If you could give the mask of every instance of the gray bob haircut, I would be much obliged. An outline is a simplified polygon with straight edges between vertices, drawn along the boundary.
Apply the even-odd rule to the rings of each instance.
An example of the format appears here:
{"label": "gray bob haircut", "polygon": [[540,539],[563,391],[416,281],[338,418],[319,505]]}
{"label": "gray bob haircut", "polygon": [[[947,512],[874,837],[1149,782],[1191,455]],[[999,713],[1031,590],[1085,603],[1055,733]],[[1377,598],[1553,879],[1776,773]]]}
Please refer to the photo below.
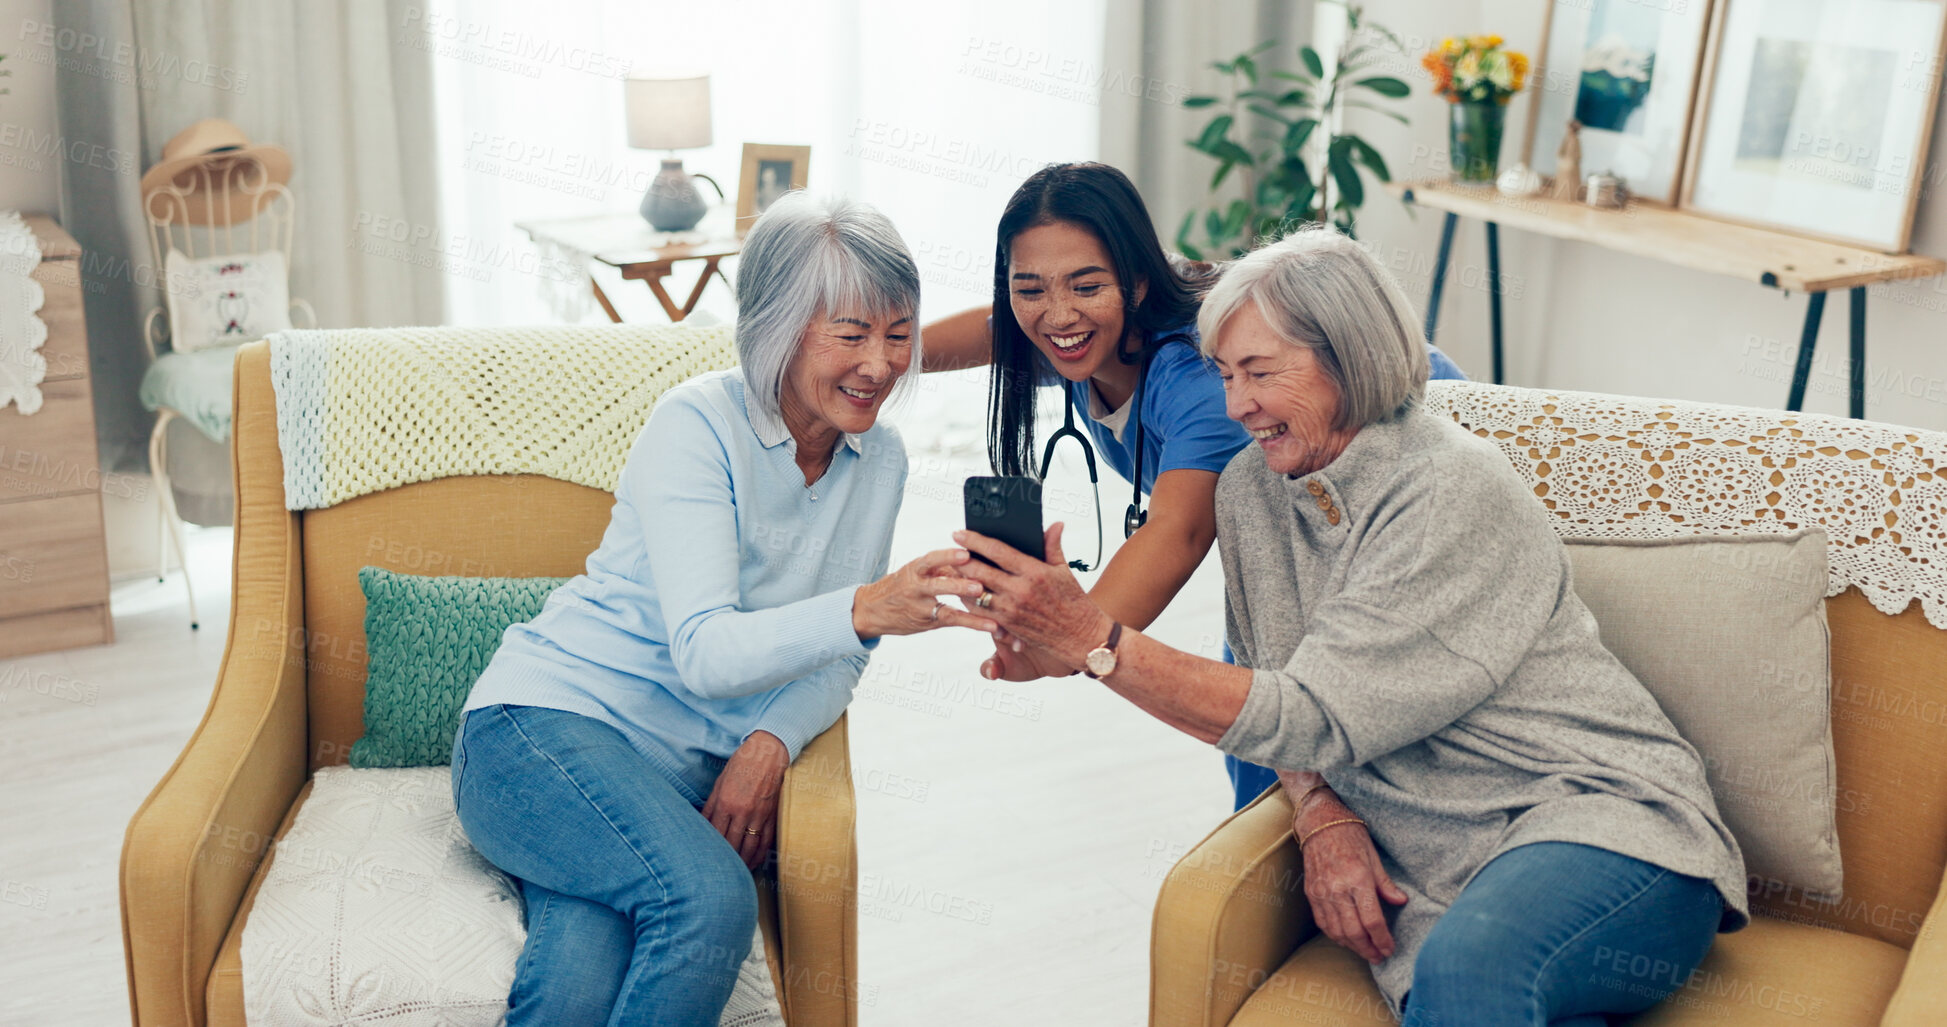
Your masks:
{"label": "gray bob haircut", "polygon": [[1340,410],[1335,428],[1360,427],[1392,417],[1420,401],[1431,369],[1423,334],[1399,283],[1358,243],[1333,228],[1308,227],[1229,263],[1202,303],[1198,319],[1202,353],[1212,357],[1221,327],[1247,303],[1253,303],[1273,332],[1289,344],[1312,349],[1340,392]]}
{"label": "gray bob haircut", "polygon": [[909,372],[896,382],[886,402],[898,400],[921,365],[919,314],[920,277],[915,262],[892,222],[870,205],[846,199],[818,199],[800,190],[779,197],[752,226],[741,249],[736,288],[738,312],[734,335],[749,397],[773,415],[780,415],[781,389],[787,369],[815,317],[845,315],[866,317],[880,324],[911,316],[912,357]]}

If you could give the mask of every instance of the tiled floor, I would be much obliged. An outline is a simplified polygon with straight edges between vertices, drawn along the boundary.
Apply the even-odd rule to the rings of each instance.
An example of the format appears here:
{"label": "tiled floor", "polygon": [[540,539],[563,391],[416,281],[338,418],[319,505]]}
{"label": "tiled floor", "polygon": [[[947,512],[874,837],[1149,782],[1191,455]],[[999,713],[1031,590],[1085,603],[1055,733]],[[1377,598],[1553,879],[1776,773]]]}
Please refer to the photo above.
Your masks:
{"label": "tiled floor", "polygon": [[[968,632],[888,639],[878,651],[852,707],[851,739],[860,812],[862,1020],[866,1025],[1137,1024],[1146,1020],[1149,921],[1156,889],[1173,860],[1229,809],[1218,755],[1082,678],[1019,684],[987,683],[974,672],[987,643]],[[192,732],[210,692],[227,625],[229,532],[219,529],[191,533],[203,630],[190,633],[179,579],[135,581],[115,589],[116,644],[0,662],[0,1024],[105,1025],[128,1023],[117,899],[117,861],[125,822]],[[916,453],[894,548],[895,563],[948,543],[946,532],[960,523],[960,480],[983,463],[963,447],[959,453]],[[1213,557],[1151,633],[1214,654],[1221,631],[1220,581]],[[1050,495],[1050,519],[1068,519],[1092,550],[1094,514],[1085,493]],[[1107,489],[1111,529],[1126,497]]]}

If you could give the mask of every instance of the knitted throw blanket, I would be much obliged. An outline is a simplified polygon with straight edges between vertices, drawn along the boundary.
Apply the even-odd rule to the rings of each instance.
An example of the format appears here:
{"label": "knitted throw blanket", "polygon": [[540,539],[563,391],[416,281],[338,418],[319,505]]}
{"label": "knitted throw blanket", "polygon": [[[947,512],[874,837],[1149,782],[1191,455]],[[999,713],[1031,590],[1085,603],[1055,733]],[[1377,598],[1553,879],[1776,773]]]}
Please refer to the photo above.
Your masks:
{"label": "knitted throw blanket", "polygon": [[363,494],[442,477],[496,474],[537,474],[613,491],[630,447],[663,391],[698,374],[736,365],[733,325],[679,325],[495,328],[400,328],[281,332],[269,338],[288,509],[324,508]]}

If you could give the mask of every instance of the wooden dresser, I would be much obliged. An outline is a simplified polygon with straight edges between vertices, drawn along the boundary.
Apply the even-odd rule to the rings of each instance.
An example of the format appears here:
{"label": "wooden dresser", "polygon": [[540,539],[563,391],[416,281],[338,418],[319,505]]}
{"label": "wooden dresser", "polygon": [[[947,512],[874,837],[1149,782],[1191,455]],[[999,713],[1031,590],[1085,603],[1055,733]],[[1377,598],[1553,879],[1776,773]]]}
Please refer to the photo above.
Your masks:
{"label": "wooden dresser", "polygon": [[80,274],[81,249],[74,239],[46,216],[31,215],[24,218],[39,239],[43,260],[33,275],[46,292],[39,315],[49,332],[41,351],[47,362],[41,409],[26,417],[13,404],[0,409],[0,658],[113,641],[102,503],[103,490],[126,486],[132,494],[148,487],[144,478],[114,475],[105,480],[99,468]]}

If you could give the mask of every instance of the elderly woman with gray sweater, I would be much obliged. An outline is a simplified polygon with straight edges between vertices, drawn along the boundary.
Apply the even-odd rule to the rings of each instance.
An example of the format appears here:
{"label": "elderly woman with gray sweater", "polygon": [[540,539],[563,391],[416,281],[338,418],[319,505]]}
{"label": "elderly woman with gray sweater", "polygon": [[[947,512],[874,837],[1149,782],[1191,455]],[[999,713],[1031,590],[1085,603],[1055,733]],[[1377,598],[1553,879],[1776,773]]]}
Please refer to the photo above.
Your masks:
{"label": "elderly woman with gray sweater", "polygon": [[[1058,524],[1048,530],[1046,563],[976,534],[955,538],[1000,564],[962,569],[989,589],[978,602],[1018,644],[1087,673],[1161,720],[1238,757],[1277,768],[1292,799],[1314,917],[1327,934],[1370,959],[1379,986],[1407,1025],[1603,1024],[1605,1015],[1640,1012],[1682,985],[1718,933],[1747,923],[1742,855],[1717,810],[1700,759],[1641,684],[1600,643],[1595,622],[1572,588],[1569,563],[1541,505],[1493,446],[1419,407],[1426,371],[1424,342],[1397,283],[1349,238],[1311,229],[1232,264],[1203,305],[1198,328],[1226,388],[1227,410],[1256,440],[1223,470],[1216,495],[1233,666],[1187,654],[1116,624],[1093,605],[1064,565]],[[1656,971],[1638,980],[1615,972],[1617,951]]]}

